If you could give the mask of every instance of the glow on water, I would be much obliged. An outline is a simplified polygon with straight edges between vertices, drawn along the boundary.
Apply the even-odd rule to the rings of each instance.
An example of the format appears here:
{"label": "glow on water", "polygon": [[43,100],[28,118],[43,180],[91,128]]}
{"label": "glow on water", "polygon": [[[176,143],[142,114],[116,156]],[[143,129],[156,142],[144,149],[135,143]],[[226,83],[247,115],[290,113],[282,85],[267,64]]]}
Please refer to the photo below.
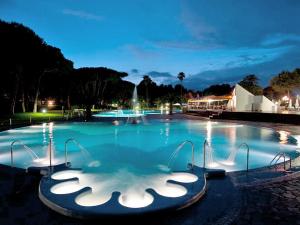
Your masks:
{"label": "glow on water", "polygon": [[92,116],[97,117],[120,117],[118,118],[127,117],[139,117],[152,114],[168,114],[167,111],[163,110],[111,110],[113,111],[101,112]]}
{"label": "glow on water", "polygon": [[[197,165],[202,166],[203,153],[202,146],[206,138],[211,144],[211,155],[207,164],[215,168],[224,168],[228,171],[242,170],[246,169],[246,150],[237,148],[242,143],[247,143],[250,147],[250,169],[269,165],[270,160],[280,151],[285,151],[296,157],[297,140],[286,132],[232,123],[198,121],[192,120],[148,120],[146,124],[123,124],[116,126],[110,123],[98,122],[51,124],[38,125],[5,131],[0,133],[0,163],[8,164],[10,160],[9,150],[11,141],[19,139],[28,146],[42,159],[47,159],[47,153],[49,146],[49,139],[52,139],[54,159],[58,162],[64,162],[64,142],[69,138],[75,138],[90,154],[90,158],[86,158],[74,143],[68,143],[68,156],[74,167],[80,167],[84,166],[90,170],[102,167],[109,171],[115,171],[116,169],[129,167],[138,168],[138,171],[148,171],[161,165],[166,165],[173,152],[182,141],[191,140],[195,145],[195,161]],[[190,146],[186,145],[179,153],[174,164],[174,169],[182,170],[186,168],[187,163],[191,162],[191,155]],[[19,146],[15,146],[15,162],[21,167],[26,167],[33,163],[31,157]],[[46,160],[39,160],[45,164]]]}

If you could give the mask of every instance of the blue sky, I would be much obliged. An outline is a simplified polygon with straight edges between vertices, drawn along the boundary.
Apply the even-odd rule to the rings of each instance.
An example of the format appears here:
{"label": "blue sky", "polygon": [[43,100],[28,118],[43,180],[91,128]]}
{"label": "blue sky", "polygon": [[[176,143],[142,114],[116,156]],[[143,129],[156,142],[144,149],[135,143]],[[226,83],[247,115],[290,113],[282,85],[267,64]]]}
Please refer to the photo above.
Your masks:
{"label": "blue sky", "polygon": [[134,82],[139,82],[144,74],[149,74],[156,82],[171,83],[177,83],[176,75],[181,71],[185,72],[187,76],[184,83],[188,88],[201,89],[211,84],[228,82],[233,84],[247,74],[254,73],[259,76],[263,85],[267,85],[271,76],[283,70],[291,70],[300,66],[300,1],[296,0],[191,0],[108,0],[0,0],[0,18],[6,21],[14,21],[22,23],[30,27],[48,43],[60,48],[66,57],[72,60],[76,67],[91,66],[105,66],[130,73],[128,79]]}

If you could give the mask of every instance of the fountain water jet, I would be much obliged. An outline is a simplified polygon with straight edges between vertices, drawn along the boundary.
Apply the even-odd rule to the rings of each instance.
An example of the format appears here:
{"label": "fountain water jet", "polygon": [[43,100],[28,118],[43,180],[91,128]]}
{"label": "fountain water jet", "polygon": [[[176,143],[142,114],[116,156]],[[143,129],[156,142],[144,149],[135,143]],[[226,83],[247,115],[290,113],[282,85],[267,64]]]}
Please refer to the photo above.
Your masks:
{"label": "fountain water jet", "polygon": [[140,105],[138,101],[137,88],[137,86],[135,85],[132,98],[132,108],[134,113],[139,114],[140,114]]}
{"label": "fountain water jet", "polygon": [[208,168],[213,168],[219,165],[218,164],[217,162],[214,162],[213,155],[213,148],[211,146],[210,142],[206,141],[205,140],[203,148],[204,147],[203,151],[206,156],[205,155],[206,160],[205,158],[207,164],[204,163],[204,168],[207,165]]}
{"label": "fountain water jet", "polygon": [[[140,105],[138,101],[137,88],[137,86],[135,85],[132,97],[132,110],[134,115],[135,115],[130,122],[133,124],[137,124],[139,121],[138,122],[137,117],[142,115],[140,111]],[[128,118],[129,120],[129,117]]]}

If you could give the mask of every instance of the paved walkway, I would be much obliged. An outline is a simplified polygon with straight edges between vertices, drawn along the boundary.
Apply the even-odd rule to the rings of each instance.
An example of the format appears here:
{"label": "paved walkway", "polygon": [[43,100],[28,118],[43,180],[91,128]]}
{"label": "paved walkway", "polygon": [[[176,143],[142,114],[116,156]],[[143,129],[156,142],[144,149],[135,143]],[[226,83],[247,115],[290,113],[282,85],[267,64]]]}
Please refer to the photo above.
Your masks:
{"label": "paved walkway", "polygon": [[[192,207],[182,211],[169,214],[157,215],[149,217],[126,218],[113,220],[101,219],[101,224],[119,224],[125,221],[131,224],[159,225],[158,224],[166,225],[170,224],[175,225],[199,225],[203,224],[208,225],[222,225],[226,224],[237,225],[285,225],[283,224],[295,225],[300,224],[300,173],[298,172],[282,177],[282,176],[264,180],[253,181],[254,175],[249,175],[251,183],[245,182],[242,174],[226,176],[228,178],[217,180],[210,180],[208,184],[209,185],[208,192],[204,199]],[[27,177],[26,182],[22,179],[17,181],[17,188],[10,184],[10,180],[9,176],[3,177],[0,182],[1,189],[0,198],[0,224],[37,225],[42,224],[61,225],[65,224],[72,225],[85,225],[98,224],[99,221],[83,221],[62,216],[49,209],[40,202],[37,196],[39,178],[32,176]],[[256,175],[257,178],[263,175]]]}
{"label": "paved walkway", "polygon": [[275,179],[275,181],[271,182],[264,183],[246,187],[243,191],[244,204],[239,215],[236,220],[233,224],[240,225],[262,225],[260,224],[266,225],[270,224],[271,225],[293,225],[300,224],[300,174],[299,173],[283,178]]}
{"label": "paved walkway", "polygon": [[[209,180],[207,193],[204,198],[192,206],[180,211],[173,211],[169,213],[165,212],[161,214],[157,214],[146,216],[137,216],[130,218],[100,218],[96,220],[92,220],[88,221],[77,219],[68,218],[53,211],[44,205],[38,198],[38,190],[39,178],[34,176],[22,176],[18,176],[13,183],[11,177],[2,175],[0,181],[0,225],[40,225],[44,224],[53,225],[75,225],[112,224],[151,225],[199,225],[203,224],[208,225],[216,224],[221,225],[225,225],[224,220],[227,224],[236,213],[241,204],[241,193],[233,184],[229,176],[222,179]],[[231,207],[227,208],[229,204]]]}

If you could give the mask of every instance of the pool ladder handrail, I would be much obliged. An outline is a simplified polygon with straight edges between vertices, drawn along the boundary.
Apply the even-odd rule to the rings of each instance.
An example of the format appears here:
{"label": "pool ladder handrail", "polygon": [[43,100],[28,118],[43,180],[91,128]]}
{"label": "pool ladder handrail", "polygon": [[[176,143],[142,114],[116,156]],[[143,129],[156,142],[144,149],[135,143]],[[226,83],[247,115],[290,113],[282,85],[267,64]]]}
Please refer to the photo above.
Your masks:
{"label": "pool ladder handrail", "polygon": [[14,167],[14,159],[13,148],[16,143],[17,143],[23,147],[29,154],[32,158],[38,159],[39,158],[33,150],[22,142],[21,140],[15,140],[11,142],[10,149],[11,163],[11,167]]}
{"label": "pool ladder handrail", "polygon": [[[176,149],[172,154],[169,160],[168,164],[168,168],[171,168],[172,164],[173,163],[175,158],[181,149],[188,143],[191,145],[192,155],[191,169],[193,169],[195,163],[194,162],[194,144],[193,142],[189,140],[186,140],[184,141],[178,145]],[[178,147],[181,146],[180,148]]]}
{"label": "pool ladder handrail", "polygon": [[[287,153],[280,151],[282,152],[278,152],[270,162],[269,167],[271,167],[273,162],[274,162],[275,167],[277,170],[277,163],[282,157],[284,161],[284,170],[286,170],[286,156],[289,157],[289,162],[290,170],[292,166],[291,165],[291,157],[286,154]],[[276,158],[276,162],[275,160]]]}
{"label": "pool ladder handrail", "polygon": [[73,138],[70,138],[66,140],[64,146],[65,162],[65,166],[67,166],[68,168],[69,164],[67,160],[68,154],[67,148],[67,144],[72,141],[80,150],[82,153],[82,149],[80,148],[84,148],[77,140]]}
{"label": "pool ladder handrail", "polygon": [[250,149],[248,144],[244,142],[245,143],[240,144],[237,151],[242,147],[245,146],[247,151],[247,155],[246,168],[246,172],[250,171],[249,170],[249,159]]}
{"label": "pool ladder handrail", "polygon": [[[203,168],[205,171],[206,167],[206,149],[207,147],[211,147],[210,143],[206,138],[203,144]],[[250,149],[247,143],[243,143],[239,145],[238,149],[239,149],[243,146],[245,146],[247,149],[247,159],[246,170],[248,173],[249,167],[249,157]]]}

